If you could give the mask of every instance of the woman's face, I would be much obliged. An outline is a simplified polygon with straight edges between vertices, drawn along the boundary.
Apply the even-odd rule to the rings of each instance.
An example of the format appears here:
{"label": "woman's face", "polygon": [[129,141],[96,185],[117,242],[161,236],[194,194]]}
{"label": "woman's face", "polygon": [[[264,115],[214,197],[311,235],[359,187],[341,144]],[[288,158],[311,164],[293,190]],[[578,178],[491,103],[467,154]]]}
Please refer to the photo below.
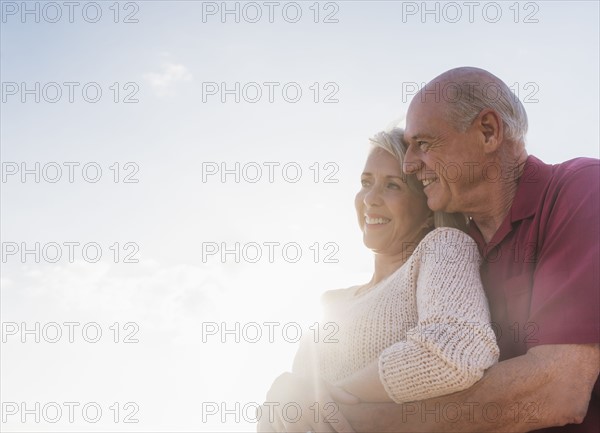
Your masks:
{"label": "woman's face", "polygon": [[393,155],[381,148],[374,148],[368,156],[361,178],[362,187],[355,197],[355,205],[360,227],[363,233],[363,241],[367,247],[377,253],[390,255],[401,254],[409,247],[412,252],[424,234],[423,230],[431,219],[432,213],[427,206],[426,196],[421,192],[412,191],[402,179],[402,170],[400,165]]}

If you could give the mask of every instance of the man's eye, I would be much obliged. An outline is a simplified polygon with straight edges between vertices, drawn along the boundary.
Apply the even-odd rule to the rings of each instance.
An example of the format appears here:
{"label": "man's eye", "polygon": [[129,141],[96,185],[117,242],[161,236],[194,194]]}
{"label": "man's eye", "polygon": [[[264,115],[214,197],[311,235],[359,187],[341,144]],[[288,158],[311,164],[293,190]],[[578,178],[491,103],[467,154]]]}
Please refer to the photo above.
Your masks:
{"label": "man's eye", "polygon": [[364,179],[361,180],[361,185],[364,187],[370,186],[368,185],[370,184],[368,180]]}
{"label": "man's eye", "polygon": [[425,150],[428,146],[428,142],[424,141],[416,141],[417,145],[419,146],[421,150]]}
{"label": "man's eye", "polygon": [[388,186],[388,188],[395,189],[400,189],[400,185],[399,185],[395,183],[389,183]]}

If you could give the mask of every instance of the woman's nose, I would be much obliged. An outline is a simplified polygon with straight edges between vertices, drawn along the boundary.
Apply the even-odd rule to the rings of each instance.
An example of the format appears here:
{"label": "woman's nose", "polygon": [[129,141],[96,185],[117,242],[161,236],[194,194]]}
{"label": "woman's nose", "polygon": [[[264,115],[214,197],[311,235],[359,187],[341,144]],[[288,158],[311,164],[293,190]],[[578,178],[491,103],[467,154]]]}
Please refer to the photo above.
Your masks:
{"label": "woman's nose", "polygon": [[379,186],[375,185],[374,186],[370,188],[367,192],[364,197],[364,204],[367,206],[379,205],[382,201],[381,196],[381,192]]}

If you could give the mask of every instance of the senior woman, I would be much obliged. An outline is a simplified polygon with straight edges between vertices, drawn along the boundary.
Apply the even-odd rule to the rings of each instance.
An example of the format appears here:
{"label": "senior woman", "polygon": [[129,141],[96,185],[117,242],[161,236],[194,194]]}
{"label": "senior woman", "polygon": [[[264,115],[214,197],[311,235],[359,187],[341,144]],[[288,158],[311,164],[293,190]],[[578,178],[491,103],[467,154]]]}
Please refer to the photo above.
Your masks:
{"label": "senior woman", "polygon": [[[489,310],[479,276],[480,257],[476,245],[466,233],[454,227],[464,229],[465,221],[461,215],[435,214],[428,209],[422,184],[414,177],[405,175],[401,169],[404,154],[403,131],[397,128],[387,132],[381,132],[371,139],[373,145],[361,177],[361,188],[356,196],[355,205],[364,243],[375,255],[373,276],[367,284],[327,292],[323,295],[324,313],[323,321],[336,323],[338,331],[331,340],[302,342],[291,373],[285,373],[275,380],[267,396],[267,402],[276,408],[268,418],[264,405],[258,431],[333,431],[331,424],[338,423],[335,430],[345,430],[345,422],[334,403],[379,402],[406,402],[425,399],[460,391],[471,386],[481,378],[485,369],[497,362],[499,353],[494,334],[489,325]],[[290,402],[303,408],[300,414],[282,411]]]}

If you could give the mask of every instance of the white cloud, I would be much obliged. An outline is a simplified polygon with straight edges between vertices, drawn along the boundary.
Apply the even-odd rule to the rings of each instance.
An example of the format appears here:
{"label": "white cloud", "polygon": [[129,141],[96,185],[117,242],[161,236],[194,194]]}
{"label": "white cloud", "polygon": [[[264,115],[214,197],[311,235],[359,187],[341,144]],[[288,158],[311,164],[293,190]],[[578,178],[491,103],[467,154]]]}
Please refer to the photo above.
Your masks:
{"label": "white cloud", "polygon": [[186,265],[161,266],[156,263],[142,263],[126,268],[100,262],[92,264],[77,262],[73,264],[26,266],[3,278],[3,284],[9,282],[8,286],[3,288],[3,299],[5,303],[2,314],[6,320],[43,320],[59,322],[69,320],[103,321],[107,323],[120,317],[130,321],[141,321],[148,328],[174,331],[186,328],[190,320],[213,309],[227,291],[224,287],[228,281],[223,269]]}
{"label": "white cloud", "polygon": [[167,63],[162,66],[162,72],[158,73],[153,72],[144,74],[144,78],[151,86],[158,96],[162,96],[173,93],[175,86],[179,83],[184,82],[188,82],[192,80],[192,76],[188,69],[182,64]]}

